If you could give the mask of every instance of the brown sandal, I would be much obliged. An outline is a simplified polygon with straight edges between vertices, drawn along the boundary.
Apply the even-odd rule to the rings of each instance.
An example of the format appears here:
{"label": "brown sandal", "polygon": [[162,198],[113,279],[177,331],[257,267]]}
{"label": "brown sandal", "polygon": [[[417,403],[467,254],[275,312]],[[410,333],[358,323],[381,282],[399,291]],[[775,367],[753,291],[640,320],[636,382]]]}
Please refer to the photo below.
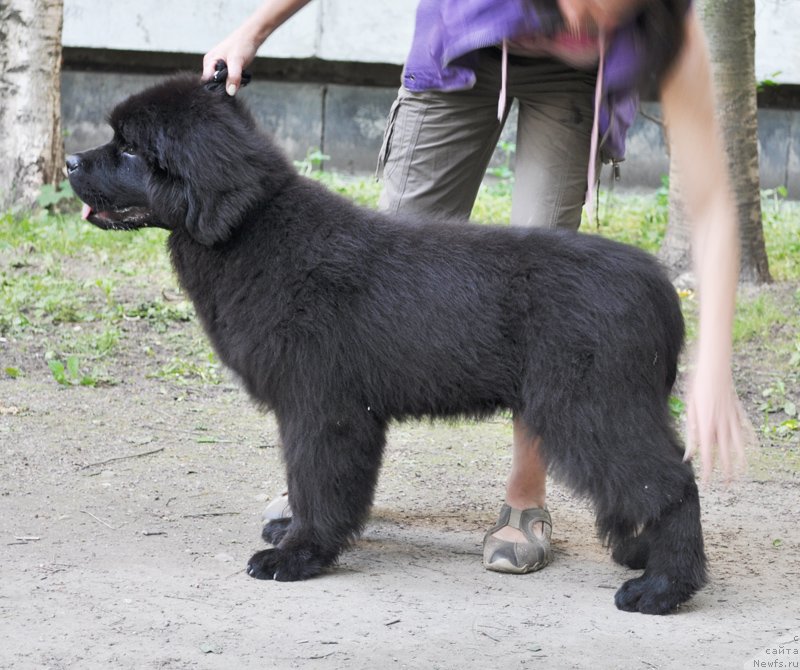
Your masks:
{"label": "brown sandal", "polygon": [[[483,562],[486,569],[505,573],[522,574],[540,570],[550,562],[552,557],[550,542],[552,527],[551,517],[547,509],[537,508],[517,510],[504,503],[501,509],[498,521],[485,535],[483,545]],[[513,542],[492,537],[495,532],[507,526],[520,530],[526,537],[526,542]],[[541,537],[534,532],[535,525],[542,523],[544,532]]]}

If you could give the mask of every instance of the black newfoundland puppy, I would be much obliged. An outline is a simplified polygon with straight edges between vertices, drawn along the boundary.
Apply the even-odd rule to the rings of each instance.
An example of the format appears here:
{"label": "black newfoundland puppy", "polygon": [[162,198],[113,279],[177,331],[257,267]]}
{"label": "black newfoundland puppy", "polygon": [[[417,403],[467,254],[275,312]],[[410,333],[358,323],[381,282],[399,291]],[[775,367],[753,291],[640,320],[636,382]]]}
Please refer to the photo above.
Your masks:
{"label": "black newfoundland puppy", "polygon": [[369,514],[389,422],[410,417],[484,417],[508,408],[541,438],[549,471],[595,504],[599,534],[618,562],[645,572],[619,588],[615,603],[623,610],[662,614],[672,611],[704,585],[706,574],[697,486],[671,422],[668,401],[683,340],[683,322],[675,290],[650,255],[600,237],[563,232],[468,225],[392,216],[358,207],[298,174],[237,99],[224,94],[224,69],[218,81],[203,84],[194,76],[177,77],[127,99],[111,112],[112,142],[66,159],[71,185],[85,204],[84,217],[101,228],[123,230],[152,226],[168,229],[172,262],[221,360],[241,377],[254,400],[275,412],[280,426],[294,517],[267,523],[262,536],[274,546],[254,554],[246,569],[252,577],[290,581],[309,578],[331,565],[362,528]]}

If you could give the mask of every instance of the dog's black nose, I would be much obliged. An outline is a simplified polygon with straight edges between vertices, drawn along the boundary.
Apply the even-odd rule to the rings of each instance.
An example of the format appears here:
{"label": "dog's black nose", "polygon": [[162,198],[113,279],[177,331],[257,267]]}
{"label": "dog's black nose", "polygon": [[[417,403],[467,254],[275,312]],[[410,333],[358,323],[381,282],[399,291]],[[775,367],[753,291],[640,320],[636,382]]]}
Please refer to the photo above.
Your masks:
{"label": "dog's black nose", "polygon": [[67,157],[65,162],[68,173],[71,173],[78,169],[80,165],[80,160],[79,156],[75,155],[71,155]]}

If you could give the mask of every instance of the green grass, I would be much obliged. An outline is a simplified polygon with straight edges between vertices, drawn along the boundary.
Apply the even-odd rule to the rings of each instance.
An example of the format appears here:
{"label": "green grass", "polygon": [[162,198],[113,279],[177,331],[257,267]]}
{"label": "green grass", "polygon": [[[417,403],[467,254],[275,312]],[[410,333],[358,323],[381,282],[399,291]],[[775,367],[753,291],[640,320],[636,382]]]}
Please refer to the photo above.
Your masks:
{"label": "green grass", "polygon": [[[74,201],[66,213],[50,214],[44,210],[28,216],[8,213],[0,216],[0,337],[11,338],[33,337],[36,345],[44,350],[46,363],[55,381],[63,385],[98,385],[115,382],[108,370],[124,338],[129,322],[143,322],[156,333],[164,333],[174,324],[193,319],[193,308],[179,293],[165,248],[166,232],[161,230],[108,233],[81,221]],[[7,376],[25,376],[29,364],[2,360],[0,366]],[[145,303],[131,296],[141,295],[141,287],[149,287],[153,298]]]}
{"label": "green grass", "polygon": [[735,345],[744,344],[758,339],[763,340],[768,339],[775,329],[787,325],[796,320],[796,313],[792,311],[791,305],[780,305],[774,295],[766,293],[761,293],[750,297],[740,298],[737,305],[737,311],[733,331],[733,340]]}
{"label": "green grass", "polygon": [[775,190],[765,191],[762,197],[762,217],[765,242],[771,273],[776,281],[796,280],[800,275],[800,202],[784,201]]}
{"label": "green grass", "polygon": [[222,375],[220,366],[213,352],[209,351],[207,343],[203,343],[202,345],[194,348],[188,355],[174,356],[166,364],[161,366],[158,370],[149,375],[154,378],[171,381],[180,384],[193,383],[199,381],[216,385],[222,381]]}
{"label": "green grass", "polygon": [[113,258],[114,262],[124,264],[130,261],[163,264],[163,242],[166,238],[166,232],[159,229],[148,229],[131,233],[121,232],[110,234],[82,221],[75,205],[69,213],[52,215],[43,210],[29,216],[9,214],[0,214],[0,254],[17,254],[17,262],[24,263],[27,256],[39,257],[46,262],[55,256],[74,255],[85,255],[89,249],[95,260],[105,265]]}

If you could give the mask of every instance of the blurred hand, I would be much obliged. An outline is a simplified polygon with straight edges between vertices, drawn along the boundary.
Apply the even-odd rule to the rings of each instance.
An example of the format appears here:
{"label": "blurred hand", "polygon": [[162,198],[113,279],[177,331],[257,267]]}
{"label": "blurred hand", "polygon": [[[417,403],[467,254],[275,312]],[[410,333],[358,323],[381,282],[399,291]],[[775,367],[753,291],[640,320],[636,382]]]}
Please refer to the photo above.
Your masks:
{"label": "blurred hand", "polygon": [[755,443],[755,432],[747,417],[734,387],[730,370],[715,371],[713,364],[696,361],[696,366],[690,378],[687,408],[687,426],[685,460],[691,460],[699,450],[701,473],[701,480],[705,485],[710,481],[717,454],[724,479],[728,482],[743,472],[746,462],[744,446]]}

